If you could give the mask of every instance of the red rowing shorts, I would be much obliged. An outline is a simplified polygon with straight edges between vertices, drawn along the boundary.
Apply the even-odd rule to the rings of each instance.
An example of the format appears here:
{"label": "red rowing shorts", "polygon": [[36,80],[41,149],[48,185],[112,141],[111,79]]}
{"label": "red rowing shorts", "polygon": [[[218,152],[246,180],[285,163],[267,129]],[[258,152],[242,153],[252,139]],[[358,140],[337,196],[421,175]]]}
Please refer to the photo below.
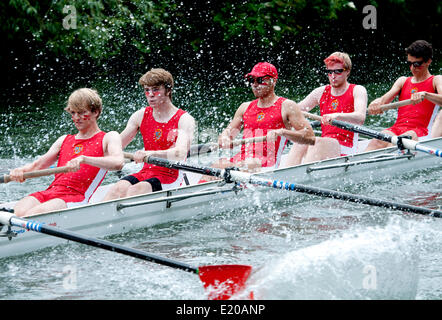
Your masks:
{"label": "red rowing shorts", "polygon": [[387,130],[390,131],[396,135],[398,136],[408,131],[414,131],[417,135],[419,137],[427,136],[428,134],[428,129],[426,128],[422,128],[422,127],[410,129],[409,127],[401,126],[393,126],[385,130]]}
{"label": "red rowing shorts", "polygon": [[41,203],[43,203],[53,199],[58,198],[68,203],[74,203],[81,202],[85,199],[84,195],[79,193],[73,189],[68,187],[62,186],[54,186],[42,191],[33,193],[29,195],[37,199]]}

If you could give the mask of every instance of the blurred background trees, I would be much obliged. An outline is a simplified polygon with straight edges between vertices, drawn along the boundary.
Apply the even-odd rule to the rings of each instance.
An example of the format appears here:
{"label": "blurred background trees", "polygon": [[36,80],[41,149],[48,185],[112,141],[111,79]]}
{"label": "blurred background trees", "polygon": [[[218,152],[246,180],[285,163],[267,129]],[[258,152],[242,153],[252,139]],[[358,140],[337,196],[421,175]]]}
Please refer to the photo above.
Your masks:
{"label": "blurred background trees", "polygon": [[[441,45],[440,21],[442,16],[442,2],[436,0],[424,1],[410,0],[362,1],[328,0],[215,1],[143,0],[132,1],[116,0],[65,0],[9,0],[0,2],[1,31],[0,64],[3,71],[2,84],[2,96],[8,96],[12,90],[15,95],[46,90],[53,86],[101,76],[114,75],[131,81],[152,67],[164,67],[175,75],[186,74],[205,81],[233,81],[246,72],[259,60],[267,60],[275,64],[287,80],[295,73],[306,72],[322,66],[322,59],[336,50],[346,51],[351,55],[358,70],[357,80],[367,82],[373,79],[373,70],[397,72],[394,65],[404,60],[403,49],[416,39],[425,39],[433,43],[438,58]],[[376,29],[364,29],[362,22],[367,15],[362,9],[369,4],[376,8]],[[310,86],[310,78],[306,76],[305,83]],[[76,18],[69,20],[71,13]],[[391,55],[398,57],[392,60]]]}

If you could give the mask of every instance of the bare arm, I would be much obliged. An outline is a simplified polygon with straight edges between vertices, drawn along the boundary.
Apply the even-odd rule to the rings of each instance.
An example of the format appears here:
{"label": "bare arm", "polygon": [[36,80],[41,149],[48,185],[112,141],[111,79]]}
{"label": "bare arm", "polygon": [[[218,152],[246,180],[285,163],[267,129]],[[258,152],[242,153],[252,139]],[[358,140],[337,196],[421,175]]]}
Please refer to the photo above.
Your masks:
{"label": "bare arm", "polygon": [[145,110],[145,108],[142,108],[131,115],[125,128],[120,134],[121,138],[122,147],[123,149],[133,140],[137,133],[141,125],[143,118]]}
{"label": "bare arm", "polygon": [[10,174],[11,180],[19,182],[26,181],[23,177],[23,173],[47,168],[53,164],[57,160],[61,146],[63,142],[67,135],[63,135],[57,139],[45,154],[33,162],[26,165],[22,167],[11,170]]}
{"label": "bare arm", "polygon": [[385,94],[383,96],[372,101],[368,107],[368,113],[372,115],[375,114],[381,114],[384,112],[378,108],[381,105],[387,104],[393,101],[394,97],[399,94],[407,78],[405,77],[400,77],[400,78],[396,80],[391,89]]}
{"label": "bare arm", "polygon": [[121,139],[119,134],[115,131],[111,131],[106,134],[103,139],[103,146],[104,156],[102,157],[80,156],[69,161],[66,165],[71,167],[75,170],[80,169],[80,164],[84,163],[89,165],[107,170],[121,170],[124,165],[124,158],[121,145]]}
{"label": "bare arm", "polygon": [[174,160],[185,160],[190,149],[191,143],[193,139],[195,127],[195,122],[194,118],[187,113],[186,113],[181,116],[178,125],[178,134],[175,146],[169,149],[165,150],[148,151],[140,150],[134,154],[134,158],[135,162],[143,162],[146,156],[150,156],[164,158]]}
{"label": "bare arm", "polygon": [[313,91],[300,102],[299,101],[298,105],[301,111],[309,112],[311,110],[316,106],[319,105],[320,99],[324,91],[325,87],[326,86],[322,86],[313,90]]}
{"label": "bare arm", "polygon": [[[434,81],[435,87],[437,94],[434,94],[426,93],[425,98],[440,106],[442,106],[442,76],[435,76]],[[440,111],[433,125],[431,132],[431,137],[433,138],[442,136],[442,111]]]}
{"label": "bare arm", "polygon": [[426,99],[436,104],[437,105],[442,106],[442,75],[437,75],[439,76],[435,76],[433,82],[436,93],[422,92],[417,93],[416,95],[422,94],[422,99]]}
{"label": "bare arm", "polygon": [[269,140],[272,140],[276,138],[276,136],[281,136],[285,137],[290,140],[302,144],[314,145],[316,139],[312,128],[309,122],[305,118],[301,111],[299,106],[294,101],[290,100],[286,100],[282,105],[282,114],[284,121],[285,119],[286,128],[279,129],[270,131],[268,135]]}
{"label": "bare arm", "polygon": [[250,102],[248,102],[241,104],[241,105],[237,110],[235,113],[234,117],[230,123],[227,127],[221,134],[218,139],[219,146],[222,148],[230,148],[232,140],[239,134],[242,124],[244,112],[245,112]]}
{"label": "bare arm", "polygon": [[338,120],[352,123],[362,125],[365,121],[367,109],[367,92],[364,86],[356,85],[353,90],[354,104],[354,111],[350,113],[335,113],[327,114],[322,116],[322,124],[331,124],[331,120]]}

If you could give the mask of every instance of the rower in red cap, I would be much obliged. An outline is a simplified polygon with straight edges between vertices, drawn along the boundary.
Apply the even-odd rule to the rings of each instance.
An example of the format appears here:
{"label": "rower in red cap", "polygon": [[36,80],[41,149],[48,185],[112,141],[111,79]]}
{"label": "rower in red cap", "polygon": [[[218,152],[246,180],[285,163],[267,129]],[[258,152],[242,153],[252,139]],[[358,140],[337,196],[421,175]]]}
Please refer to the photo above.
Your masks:
{"label": "rower in red cap", "polygon": [[[260,62],[254,66],[251,72],[245,75],[247,82],[251,87],[256,99],[252,101],[242,103],[236,112],[232,121],[219,137],[218,141],[220,148],[230,148],[235,137],[243,130],[243,139],[263,136],[267,136],[267,140],[263,142],[258,142],[242,145],[240,152],[230,159],[221,159],[213,166],[223,168],[234,165],[248,171],[256,171],[260,168],[277,168],[280,164],[282,153],[288,139],[301,144],[313,145],[315,141],[314,133],[310,124],[304,117],[298,105],[294,101],[275,95],[275,88],[278,77],[278,72],[274,65],[267,62]],[[211,180],[206,175],[203,180]]]}

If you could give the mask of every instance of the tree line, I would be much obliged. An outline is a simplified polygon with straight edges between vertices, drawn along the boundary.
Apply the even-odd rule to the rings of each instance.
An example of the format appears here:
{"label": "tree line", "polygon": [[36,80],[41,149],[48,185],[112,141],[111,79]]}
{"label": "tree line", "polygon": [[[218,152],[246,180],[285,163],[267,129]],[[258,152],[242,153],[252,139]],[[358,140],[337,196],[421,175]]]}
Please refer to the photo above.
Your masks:
{"label": "tree line", "polygon": [[[166,66],[172,73],[192,75],[196,78],[204,76],[209,81],[216,81],[220,75],[231,72],[239,74],[259,60],[269,60],[288,74],[298,69],[307,70],[320,65],[325,54],[340,50],[351,53],[361,68],[383,67],[385,57],[390,57],[393,51],[399,55],[410,42],[420,38],[430,41],[436,49],[441,47],[440,22],[442,14],[442,2],[433,0],[423,2],[415,0],[358,1],[336,0],[259,1],[255,0],[199,1],[161,0],[157,1],[91,0],[11,0],[0,2],[1,31],[3,42],[1,47],[0,64],[5,73],[2,88],[19,87],[25,90],[37,89],[42,82],[55,84],[70,78],[123,73],[137,74],[153,66]],[[368,16],[367,6],[376,10],[368,28],[363,22]]]}

